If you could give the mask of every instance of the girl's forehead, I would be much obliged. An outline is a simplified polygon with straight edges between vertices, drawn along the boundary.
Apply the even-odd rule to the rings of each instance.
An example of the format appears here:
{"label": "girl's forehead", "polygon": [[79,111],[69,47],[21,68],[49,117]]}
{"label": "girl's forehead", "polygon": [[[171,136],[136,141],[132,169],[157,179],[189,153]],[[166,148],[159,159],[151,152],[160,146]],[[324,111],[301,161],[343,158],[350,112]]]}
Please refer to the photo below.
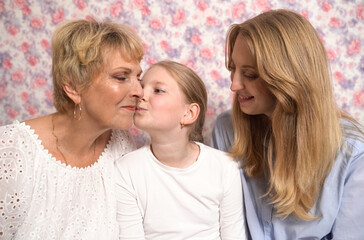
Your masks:
{"label": "girl's forehead", "polygon": [[163,83],[164,82],[169,82],[172,80],[175,82],[177,82],[175,78],[163,67],[159,66],[153,66],[147,70],[143,75],[143,79],[148,80],[148,81],[152,80],[155,82]]}

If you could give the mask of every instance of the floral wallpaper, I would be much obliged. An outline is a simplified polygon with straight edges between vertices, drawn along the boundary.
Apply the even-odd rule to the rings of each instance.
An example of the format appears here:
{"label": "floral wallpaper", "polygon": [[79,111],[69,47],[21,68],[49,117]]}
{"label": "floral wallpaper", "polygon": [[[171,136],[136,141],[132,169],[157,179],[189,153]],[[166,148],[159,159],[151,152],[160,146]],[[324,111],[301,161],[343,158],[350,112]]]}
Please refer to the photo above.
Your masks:
{"label": "floral wallpaper", "polygon": [[[269,9],[287,8],[302,13],[314,26],[323,40],[331,64],[335,95],[339,106],[360,122],[364,124],[364,2],[360,0],[248,0],[242,1],[228,0],[86,0],[0,0],[0,125],[8,124],[16,119],[20,121],[55,112],[52,102],[51,55],[50,40],[56,25],[66,19],[93,17],[100,20],[106,19],[125,23],[134,27],[145,42],[146,53],[142,63],[143,70],[158,60],[169,59],[180,62],[194,69],[204,81],[208,90],[209,103],[204,133],[207,142],[217,115],[230,108],[232,95],[229,89],[229,73],[224,66],[224,48],[226,31],[232,23],[239,23]],[[131,131],[140,146],[148,139],[144,133],[133,127]]]}

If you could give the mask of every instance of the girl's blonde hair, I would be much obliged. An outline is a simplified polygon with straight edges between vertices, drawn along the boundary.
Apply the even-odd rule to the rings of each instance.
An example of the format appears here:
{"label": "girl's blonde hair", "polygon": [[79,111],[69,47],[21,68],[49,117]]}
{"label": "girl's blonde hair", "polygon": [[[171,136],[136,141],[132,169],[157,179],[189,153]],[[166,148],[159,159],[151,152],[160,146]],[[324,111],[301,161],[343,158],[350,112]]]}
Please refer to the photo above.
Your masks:
{"label": "girl's blonde hair", "polygon": [[292,213],[303,219],[308,220],[315,219],[309,213],[317,198],[325,179],[332,167],[337,150],[342,146],[342,131],[339,120],[343,115],[338,109],[334,99],[330,76],[330,71],[325,49],[318,35],[312,25],[302,16],[294,12],[286,10],[273,10],[259,15],[240,24],[235,24],[231,26],[227,34],[226,51],[226,67],[231,66],[231,56],[236,38],[243,38],[247,43],[255,59],[259,76],[266,84],[268,88],[277,100],[276,106],[271,119],[264,115],[251,116],[243,113],[235,96],[233,107],[233,119],[235,131],[235,142],[231,149],[231,153],[235,159],[243,159],[242,163],[247,175],[251,177],[263,176],[269,184],[269,188],[266,194],[270,199],[279,217],[286,217]]}
{"label": "girl's blonde hair", "polygon": [[135,61],[140,62],[144,54],[143,44],[136,32],[126,25],[109,22],[98,22],[93,19],[88,20],[75,20],[67,21],[57,28],[52,37],[52,68],[54,92],[54,104],[57,110],[63,113],[74,107],[74,103],[67,95],[62,88],[67,84],[79,90],[86,88],[90,85],[92,81],[102,70],[105,56],[112,51],[120,51],[122,57],[127,61]]}
{"label": "girl's blonde hair", "polygon": [[200,112],[198,117],[196,121],[192,125],[191,129],[189,133],[189,140],[194,141],[203,142],[203,137],[202,133],[205,120],[205,116],[207,107],[207,91],[204,83],[201,79],[193,70],[186,66],[182,64],[172,61],[168,60],[164,60],[152,65],[150,69],[156,66],[162,67],[171,74],[171,75],[176,81],[179,87],[183,93],[185,97],[186,102],[190,104],[193,103],[197,103],[200,108]]}

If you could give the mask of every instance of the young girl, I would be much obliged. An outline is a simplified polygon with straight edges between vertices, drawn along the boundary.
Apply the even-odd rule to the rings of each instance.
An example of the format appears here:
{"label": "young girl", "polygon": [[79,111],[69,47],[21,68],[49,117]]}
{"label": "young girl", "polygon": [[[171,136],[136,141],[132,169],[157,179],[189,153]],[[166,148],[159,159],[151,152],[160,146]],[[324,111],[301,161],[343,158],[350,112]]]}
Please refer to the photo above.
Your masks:
{"label": "young girl", "polygon": [[119,221],[120,239],[219,239],[245,239],[241,182],[239,174],[238,165],[225,153],[202,144],[202,131],[207,103],[207,93],[203,82],[191,69],[178,63],[170,61],[163,61],[154,65],[147,71],[142,80],[144,91],[144,96],[139,102],[134,119],[135,125],[149,133],[151,140],[151,144],[126,155],[116,163],[117,181],[116,187],[118,206],[117,220]]}

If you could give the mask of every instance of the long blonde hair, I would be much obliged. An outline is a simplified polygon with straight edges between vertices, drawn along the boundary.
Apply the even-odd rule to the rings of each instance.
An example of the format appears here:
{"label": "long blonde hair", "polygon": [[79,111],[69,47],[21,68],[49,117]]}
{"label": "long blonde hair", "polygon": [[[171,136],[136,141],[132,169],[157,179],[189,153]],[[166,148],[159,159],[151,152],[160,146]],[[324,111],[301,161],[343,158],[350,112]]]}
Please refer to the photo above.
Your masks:
{"label": "long blonde hair", "polygon": [[316,200],[326,177],[331,169],[334,162],[336,153],[342,144],[342,131],[339,120],[344,115],[339,111],[334,99],[330,76],[330,71],[325,49],[318,35],[312,25],[302,16],[294,12],[286,10],[273,10],[261,14],[240,24],[235,24],[231,26],[227,34],[226,51],[226,67],[230,66],[232,52],[236,38],[241,37],[246,41],[256,61],[257,72],[277,100],[276,106],[271,119],[264,115],[249,116],[241,111],[235,95],[233,106],[233,119],[235,131],[235,142],[231,149],[231,153],[235,159],[243,159],[242,166],[248,176],[253,177],[263,176],[269,183],[269,188],[266,194],[270,199],[279,217],[286,217],[294,212],[300,219],[311,220],[318,216],[310,216],[309,212]]}

